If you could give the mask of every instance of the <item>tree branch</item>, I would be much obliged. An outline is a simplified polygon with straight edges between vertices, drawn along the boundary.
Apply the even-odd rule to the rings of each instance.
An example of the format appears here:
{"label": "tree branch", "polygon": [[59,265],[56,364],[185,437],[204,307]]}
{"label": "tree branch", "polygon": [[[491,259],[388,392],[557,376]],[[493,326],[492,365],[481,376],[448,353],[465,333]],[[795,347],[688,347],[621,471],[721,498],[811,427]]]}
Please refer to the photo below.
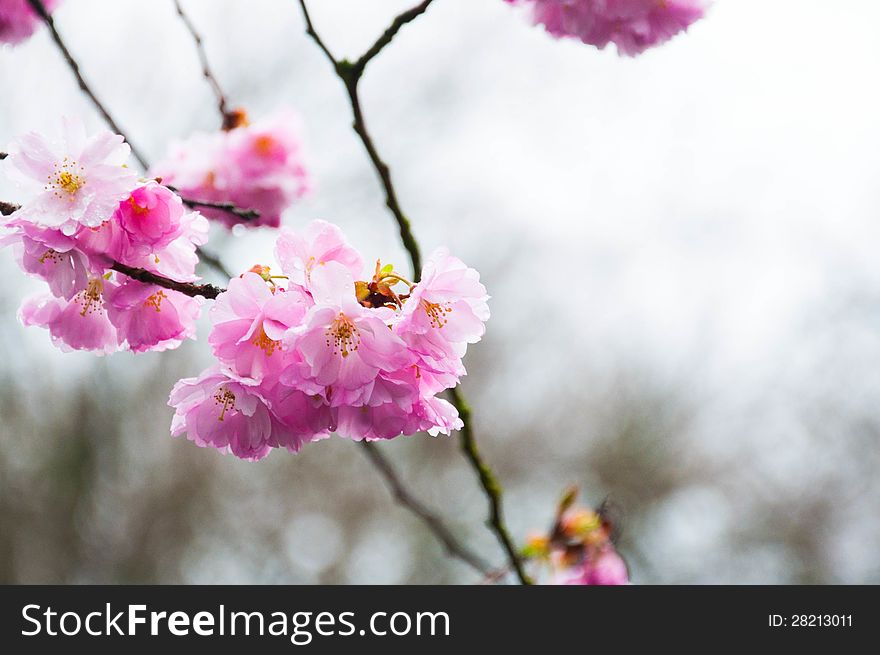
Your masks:
{"label": "tree branch", "polygon": [[44,6],[41,0],[27,0],[35,12],[45,23],[53,40],[63,56],[68,66],[74,74],[80,88],[91,101],[113,132],[123,136],[131,149],[131,153],[144,169],[148,168],[147,161],[140,151],[125,134],[105,107],[98,99],[80,72],[79,65],[68,49],[56,28],[53,19]]}
{"label": "tree branch", "polygon": [[486,523],[493,531],[506,554],[511,567],[523,584],[531,584],[531,580],[524,570],[521,559],[514,545],[503,516],[502,490],[493,472],[481,455],[473,432],[471,411],[459,387],[448,390],[451,401],[458,411],[463,424],[460,434],[460,445],[462,451],[478,475],[481,484],[489,500],[490,514]]}
{"label": "tree branch", "polygon": [[[191,297],[200,296],[209,299],[213,299],[226,290],[209,284],[196,284],[179,282],[141,268],[133,267],[114,261],[110,268],[127,276],[144,283],[151,284],[182,293]],[[19,209],[21,205],[0,201],[0,215],[9,216]],[[225,270],[219,261],[212,262],[207,259],[212,256],[200,251],[201,259],[223,271],[227,277],[232,277]]]}
{"label": "tree branch", "polygon": [[181,196],[179,191],[176,187],[166,184],[166,188],[179,195],[184,204],[193,209],[206,208],[221,210],[231,214],[243,221],[249,221],[258,219],[261,215],[259,211],[254,209],[243,209],[230,202],[217,202],[197,200]]}
{"label": "tree branch", "polygon": [[20,205],[9,203],[4,201],[0,201],[0,215],[4,216],[8,216],[12,214],[20,209]]}
{"label": "tree branch", "polygon": [[[358,91],[358,83],[368,62],[386,46],[403,25],[425,11],[431,0],[424,2],[416,8],[420,10],[407,20],[396,19],[392,25],[370,50],[374,54],[361,56],[355,64],[336,60],[315,29],[311,20],[305,0],[299,0],[305,20],[308,33],[324,53],[343,83],[349,97],[354,119],[353,127],[360,138],[375,169],[385,192],[387,206],[397,222],[401,239],[411,258],[413,270],[413,279],[417,280],[421,270],[421,256],[418,243],[413,234],[410,222],[402,210],[390,174],[389,168],[380,156],[369,133],[362,113]],[[403,15],[416,11],[412,10]]]}
{"label": "tree branch", "polygon": [[202,70],[203,75],[211,87],[216,98],[218,110],[221,116],[223,129],[228,129],[233,126],[233,121],[237,119],[234,114],[228,110],[228,102],[216,76],[212,70],[204,47],[203,40],[192,21],[184,11],[179,0],[174,0],[176,11],[194,40]]}
{"label": "tree branch", "polygon": [[[82,75],[78,63],[69,50],[54,24],[54,20],[46,10],[41,0],[27,0],[34,10],[46,24],[54,41],[74,75],[82,91],[92,102],[110,129],[115,133],[121,135],[130,146],[132,154],[145,171],[149,168],[149,163],[140,150],[135,147],[130,138],[119,126],[103,104],[98,99]],[[209,207],[228,212],[243,220],[252,220],[258,218],[260,214],[256,210],[240,208],[231,203],[212,203],[183,198],[184,202],[192,208]],[[6,153],[2,153],[1,159],[5,159]],[[199,49],[200,55],[204,53]]]}
{"label": "tree branch", "polygon": [[214,299],[226,290],[210,284],[202,284],[182,283],[140,268],[131,267],[114,261],[111,267],[114,270],[138,281],[148,284],[152,284],[193,297],[201,296],[207,299]]}
{"label": "tree branch", "polygon": [[[298,0],[305,20],[307,34],[313,39],[332,65],[337,75],[343,83],[349,98],[354,119],[353,128],[358,135],[380,179],[386,195],[386,204],[397,222],[403,244],[410,256],[415,279],[418,279],[421,268],[421,253],[408,219],[401,209],[388,165],[382,160],[368,131],[362,111],[358,90],[358,84],[368,63],[388,45],[403,26],[425,12],[432,0],[427,0],[395,18],[391,25],[368,51],[354,63],[337,60],[318,34],[311,20],[305,0]],[[487,523],[496,536],[508,558],[512,569],[521,583],[532,584],[531,580],[524,570],[521,561],[506,525],[503,514],[502,491],[494,474],[479,452],[473,431],[471,411],[458,387],[450,391],[450,397],[464,424],[460,436],[462,452],[471,464],[489,501],[490,513]]]}
{"label": "tree branch", "polygon": [[493,576],[495,572],[477,555],[472,552],[456,538],[442,520],[411,494],[402,483],[390,462],[373,442],[361,441],[360,443],[370,461],[385,479],[392,493],[398,502],[418,517],[444,546],[448,554],[464,562],[486,578]]}
{"label": "tree branch", "polygon": [[360,77],[368,62],[381,52],[393,39],[402,27],[415,19],[425,12],[434,0],[425,0],[418,5],[402,13],[395,18],[390,26],[377,40],[352,66]]}

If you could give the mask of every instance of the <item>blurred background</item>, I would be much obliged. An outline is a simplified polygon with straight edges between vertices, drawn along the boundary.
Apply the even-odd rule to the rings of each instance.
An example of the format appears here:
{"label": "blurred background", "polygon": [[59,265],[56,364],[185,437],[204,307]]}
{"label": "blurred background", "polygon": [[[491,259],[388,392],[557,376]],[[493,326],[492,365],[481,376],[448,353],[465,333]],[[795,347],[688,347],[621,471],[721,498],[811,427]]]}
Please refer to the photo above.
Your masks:
{"label": "blurred background", "polygon": [[[465,389],[474,407],[477,438],[506,489],[506,514],[517,541],[549,527],[560,492],[574,482],[593,506],[609,496],[621,510],[621,549],[636,583],[880,583],[880,262],[880,89],[877,85],[879,4],[868,0],[722,0],[685,35],[632,61],[573,42],[556,42],[501,0],[439,0],[371,64],[361,86],[366,117],[425,251],[444,244],[481,273],[493,299],[486,339],[468,352]],[[21,300],[41,287],[21,274],[6,250],[0,262],[0,581],[28,583],[442,583],[479,581],[474,572],[447,557],[429,532],[395,501],[359,447],[338,437],[252,464],[169,437],[167,395],[177,378],[198,374],[210,358],[204,337],[171,353],[107,357],[56,351],[43,330],[22,328],[14,316]],[[367,257],[407,265],[374,172],[350,127],[350,109],[339,81],[305,32],[294,0],[181,0],[205,39],[208,56],[231,101],[259,117],[288,106],[301,113],[315,193],[284,217],[290,227],[319,217],[338,223]],[[171,0],[65,0],[55,20],[92,86],[136,144],[156,161],[174,139],[219,127],[214,101]],[[54,131],[62,114],[83,116],[92,128],[103,127],[44,30],[20,47],[0,49],[0,145],[28,130]],[[493,536],[483,527],[487,504],[454,439],[419,435],[380,445],[409,486],[493,564],[503,560]],[[337,56],[358,56],[412,0],[312,0],[313,20]],[[272,230],[233,235],[217,230],[211,246],[235,272],[272,260]],[[18,193],[0,174],[0,199],[22,200]]]}

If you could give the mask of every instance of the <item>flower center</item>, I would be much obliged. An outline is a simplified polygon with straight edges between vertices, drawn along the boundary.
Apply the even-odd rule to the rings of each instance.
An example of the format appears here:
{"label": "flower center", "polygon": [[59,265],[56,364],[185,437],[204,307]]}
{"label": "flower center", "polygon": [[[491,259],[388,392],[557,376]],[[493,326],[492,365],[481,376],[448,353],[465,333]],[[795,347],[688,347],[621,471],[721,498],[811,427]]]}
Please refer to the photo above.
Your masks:
{"label": "flower center", "polygon": [[333,355],[341,353],[342,357],[346,357],[351,353],[356,351],[360,344],[360,337],[358,328],[352,322],[344,313],[340,313],[330,326],[326,329],[326,345],[333,348]]}
{"label": "flower center", "polygon": [[134,198],[135,197],[130,196],[128,201],[132,209],[136,215],[143,215],[149,211],[148,207],[139,205]]}
{"label": "flower center", "polygon": [[100,311],[103,307],[102,295],[103,289],[103,281],[99,278],[94,278],[89,281],[87,287],[77,295],[77,300],[83,306],[79,316],[85,317],[88,314]]}
{"label": "flower center", "polygon": [[167,299],[167,296],[163,290],[160,290],[155,293],[149,296],[144,302],[144,307],[150,307],[154,308],[156,312],[161,312],[161,304],[163,300]]}
{"label": "flower center", "polygon": [[421,302],[424,309],[430,321],[431,326],[438,329],[443,327],[449,322],[448,314],[452,312],[452,306],[443,306],[437,303],[430,302],[423,299]]}
{"label": "flower center", "polygon": [[261,325],[256,335],[251,342],[251,343],[264,351],[267,356],[271,356],[275,351],[281,347],[281,342],[278,340],[273,340],[268,337],[264,329]]}
{"label": "flower center", "polygon": [[254,150],[260,155],[265,157],[271,154],[275,146],[275,140],[270,135],[261,135],[254,140]]}
{"label": "flower center", "polygon": [[219,388],[214,395],[214,399],[221,409],[218,421],[224,421],[226,411],[231,411],[235,409],[235,404],[236,396],[225,386]]}
{"label": "flower center", "polygon": [[39,259],[39,263],[44,264],[47,262],[58,263],[62,261],[62,254],[52,249],[48,249]]}
{"label": "flower center", "polygon": [[64,197],[65,192],[72,200],[76,193],[87,183],[82,174],[85,169],[75,161],[70,160],[66,156],[60,164],[56,163],[53,166],[55,170],[54,173],[47,176],[48,183],[45,190],[53,190],[55,196],[59,198]]}

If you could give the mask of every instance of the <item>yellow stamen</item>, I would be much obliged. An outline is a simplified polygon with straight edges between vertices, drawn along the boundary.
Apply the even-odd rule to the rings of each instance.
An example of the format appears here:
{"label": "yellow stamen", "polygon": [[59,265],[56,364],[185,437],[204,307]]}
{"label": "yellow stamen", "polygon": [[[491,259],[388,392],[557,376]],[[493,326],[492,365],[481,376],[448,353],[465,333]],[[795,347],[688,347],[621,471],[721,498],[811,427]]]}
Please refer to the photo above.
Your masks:
{"label": "yellow stamen", "polygon": [[443,306],[439,304],[430,302],[423,299],[422,301],[422,306],[430,320],[431,326],[438,329],[444,327],[448,322],[448,314],[452,312],[452,306]]}
{"label": "yellow stamen", "polygon": [[155,293],[151,295],[145,300],[144,305],[146,307],[150,307],[154,308],[156,312],[161,312],[161,304],[164,299],[167,299],[167,296],[163,290],[160,290]]}
{"label": "yellow stamen", "polygon": [[48,249],[39,259],[39,263],[43,264],[47,262],[57,263],[62,260],[62,254],[52,249]]}
{"label": "yellow stamen", "polygon": [[344,358],[357,350],[360,344],[360,337],[358,328],[353,323],[344,313],[340,313],[331,325],[326,329],[326,345],[333,348],[333,355],[341,354]]}
{"label": "yellow stamen", "polygon": [[221,409],[218,421],[224,421],[226,410],[234,410],[236,397],[227,387],[220,387],[214,395],[214,399],[217,404],[220,405]]}
{"label": "yellow stamen", "polygon": [[87,183],[82,174],[85,170],[83,166],[78,165],[76,161],[72,161],[65,157],[60,164],[57,163],[53,165],[55,172],[47,176],[47,185],[44,189],[53,191],[54,195],[59,198],[63,198],[65,193],[72,201],[76,193]]}
{"label": "yellow stamen", "polygon": [[261,324],[258,332],[251,342],[251,343],[264,351],[266,356],[270,356],[274,353],[276,349],[280,349],[282,343],[278,340],[273,340],[268,337],[264,329]]}
{"label": "yellow stamen", "polygon": [[102,295],[103,289],[103,281],[99,278],[93,278],[88,283],[87,287],[76,296],[76,300],[81,303],[82,309],[79,316],[85,317],[87,314],[100,311],[103,307]]}

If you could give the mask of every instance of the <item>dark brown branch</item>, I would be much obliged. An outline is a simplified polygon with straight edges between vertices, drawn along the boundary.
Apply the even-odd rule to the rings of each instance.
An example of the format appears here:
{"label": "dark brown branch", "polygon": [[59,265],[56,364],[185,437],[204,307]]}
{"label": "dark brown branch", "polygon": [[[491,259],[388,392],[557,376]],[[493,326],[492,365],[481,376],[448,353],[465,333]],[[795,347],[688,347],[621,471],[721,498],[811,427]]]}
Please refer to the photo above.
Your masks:
{"label": "dark brown branch", "polygon": [[131,267],[115,261],[110,268],[140,282],[152,284],[193,297],[199,296],[209,299],[215,299],[219,294],[223,293],[225,289],[209,284],[182,283],[140,268]]}
{"label": "dark brown branch", "polygon": [[393,38],[402,27],[425,11],[432,0],[423,2],[415,8],[397,17],[379,40],[354,64],[336,59],[316,31],[310,17],[305,0],[299,0],[306,24],[307,32],[323,52],[344,84],[352,109],[354,121],[353,128],[358,135],[379,177],[386,196],[386,204],[397,222],[401,239],[411,258],[413,270],[412,274],[415,281],[419,278],[421,270],[421,255],[419,245],[413,234],[410,222],[401,208],[388,166],[381,158],[370,135],[362,112],[358,89],[358,84],[368,62],[380,52]]}
{"label": "dark brown branch", "polygon": [[496,573],[477,555],[473,553],[456,538],[442,520],[410,493],[399,478],[392,465],[375,444],[362,440],[361,445],[370,461],[385,479],[390,489],[397,501],[420,519],[444,546],[448,554],[464,562],[483,576],[489,578]]}
{"label": "dark brown branch", "polygon": [[78,64],[68,49],[56,28],[52,17],[46,10],[41,0],[27,0],[37,14],[46,24],[52,38],[75,77],[80,88],[91,101],[113,132],[123,136],[130,147],[132,154],[144,169],[148,169],[148,164],[145,158],[119,126],[92,90],[81,74]]}
{"label": "dark brown branch", "polygon": [[[193,209],[207,208],[220,210],[229,213],[243,221],[258,220],[261,214],[258,210],[241,208],[230,202],[214,202],[197,200],[180,196],[184,204]],[[166,184],[166,187],[175,193],[180,194],[177,188]]]}
{"label": "dark brown branch", "polygon": [[8,157],[8,153],[4,152],[0,152],[0,160],[4,160]]}
{"label": "dark brown branch", "polygon": [[174,0],[176,11],[194,40],[202,70],[203,75],[211,87],[216,98],[218,110],[220,114],[223,128],[228,129],[233,126],[237,116],[228,110],[228,101],[216,76],[212,70],[204,47],[203,40],[192,21],[184,11],[179,0]]}
{"label": "dark brown branch", "polygon": [[138,281],[148,284],[152,284],[193,297],[200,296],[209,299],[214,299],[226,290],[209,284],[196,284],[179,282],[140,268],[131,267],[114,261],[111,269]]}
{"label": "dark brown branch", "polygon": [[[111,268],[116,271],[142,282],[153,284],[191,296],[200,296],[210,299],[216,298],[224,289],[208,284],[199,285],[179,282],[143,269],[137,268],[114,262]],[[227,277],[232,277],[219,260],[199,249],[200,260],[214,267]],[[16,204],[0,201],[0,215],[9,216],[21,207]]]}
{"label": "dark brown branch", "polygon": [[[329,61],[345,86],[350,102],[354,119],[353,128],[358,135],[380,179],[386,195],[386,203],[398,225],[402,242],[410,257],[414,273],[414,279],[418,279],[421,269],[421,256],[418,243],[413,234],[410,223],[400,206],[388,165],[382,160],[368,131],[362,111],[358,91],[358,84],[368,63],[388,45],[403,26],[423,13],[432,4],[430,0],[425,1],[394,19],[391,25],[368,51],[354,63],[337,60],[318,34],[311,20],[305,0],[298,0],[304,16],[307,34],[313,39]],[[462,451],[476,472],[482,487],[489,501],[490,513],[487,523],[496,536],[508,558],[512,569],[521,583],[532,584],[531,580],[524,570],[504,519],[501,489],[492,471],[483,459],[478,449],[472,427],[471,411],[460,389],[450,389],[450,398],[464,424],[460,435]]]}
{"label": "dark brown branch", "polygon": [[4,216],[8,216],[12,214],[20,209],[20,205],[9,203],[4,201],[0,201],[0,215]]}
{"label": "dark brown branch", "polygon": [[380,53],[393,39],[402,27],[415,19],[425,12],[434,0],[425,0],[418,5],[402,13],[395,18],[390,26],[377,40],[352,66],[360,77],[367,64],[372,59]]}

